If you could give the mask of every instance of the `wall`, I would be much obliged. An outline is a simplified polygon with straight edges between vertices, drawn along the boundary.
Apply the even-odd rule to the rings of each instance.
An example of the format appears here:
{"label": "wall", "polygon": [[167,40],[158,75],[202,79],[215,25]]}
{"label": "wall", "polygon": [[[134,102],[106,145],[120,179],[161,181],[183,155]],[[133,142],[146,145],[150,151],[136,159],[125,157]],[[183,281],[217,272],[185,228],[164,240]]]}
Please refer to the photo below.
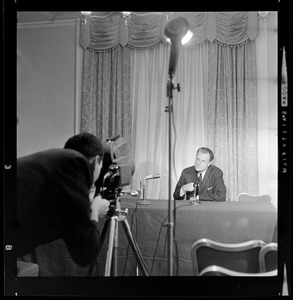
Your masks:
{"label": "wall", "polygon": [[79,113],[76,104],[79,96],[76,92],[77,88],[76,82],[81,82],[76,78],[77,54],[78,49],[77,44],[77,20],[56,22],[21,24],[17,26],[17,114],[18,118],[17,133],[17,157],[38,151],[55,147],[63,147],[66,140],[76,132],[78,125],[78,120],[75,116]]}

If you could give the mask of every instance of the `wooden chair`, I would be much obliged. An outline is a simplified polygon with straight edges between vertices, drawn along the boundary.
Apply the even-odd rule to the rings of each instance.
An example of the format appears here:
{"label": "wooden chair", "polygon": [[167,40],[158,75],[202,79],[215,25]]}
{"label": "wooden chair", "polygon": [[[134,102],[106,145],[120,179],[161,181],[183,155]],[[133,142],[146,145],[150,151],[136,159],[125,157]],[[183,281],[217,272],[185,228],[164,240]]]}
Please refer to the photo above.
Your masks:
{"label": "wooden chair", "polygon": [[248,273],[235,271],[219,266],[216,265],[212,265],[205,268],[201,271],[199,275],[202,276],[226,276],[245,277],[262,277],[277,276],[278,271],[276,269],[266,272],[252,273]]}
{"label": "wooden chair", "polygon": [[250,201],[252,202],[257,201],[272,202],[271,196],[267,194],[259,195],[254,195],[246,193],[240,193],[237,198],[237,201]]}
{"label": "wooden chair", "polygon": [[277,269],[278,253],[278,244],[273,242],[265,245],[260,251],[259,255],[260,267],[260,271],[263,272],[267,272],[272,270]]}
{"label": "wooden chair", "polygon": [[260,272],[259,255],[260,250],[266,244],[260,240],[252,240],[240,243],[234,243],[230,244],[217,242],[209,239],[204,238],[197,241],[192,245],[191,252],[191,257],[193,272],[194,276],[199,276],[200,272],[207,266],[216,265],[240,272],[252,273],[256,273]]}

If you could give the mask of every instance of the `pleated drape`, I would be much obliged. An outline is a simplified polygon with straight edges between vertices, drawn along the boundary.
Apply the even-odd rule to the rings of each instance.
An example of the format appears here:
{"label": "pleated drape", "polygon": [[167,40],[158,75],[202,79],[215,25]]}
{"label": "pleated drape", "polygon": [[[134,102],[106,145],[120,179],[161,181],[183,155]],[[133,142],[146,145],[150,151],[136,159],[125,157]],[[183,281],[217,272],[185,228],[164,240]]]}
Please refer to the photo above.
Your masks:
{"label": "pleated drape", "polygon": [[142,14],[132,14],[127,18],[116,12],[108,14],[94,14],[92,18],[82,19],[80,43],[84,50],[81,114],[81,131],[93,132],[102,140],[119,134],[129,139],[136,168],[132,178],[131,189],[139,189],[139,181],[146,175],[160,173],[160,179],[147,181],[146,197],[150,199],[168,199],[168,113],[164,111],[168,103],[166,89],[168,78],[168,66],[170,46],[166,41],[163,32],[167,21],[179,15],[186,17],[191,25],[194,35],[187,47],[180,50],[178,63],[173,81],[175,86],[179,83],[181,92],[174,90],[174,104],[172,116],[172,190],[174,188],[182,169],[194,164],[196,149],[201,146],[209,146],[215,153],[215,164],[223,170],[229,200],[236,200],[237,194],[241,192],[258,193],[257,132],[256,59],[254,39],[258,36],[257,14],[248,12],[222,13],[210,12],[185,12]]}
{"label": "pleated drape", "polygon": [[246,192],[252,194],[258,194],[258,176],[257,109],[256,63],[255,56],[255,45],[253,41],[242,45],[234,46],[229,46],[219,43],[213,43],[210,45],[208,85],[208,115],[207,130],[208,146],[214,150],[215,158],[215,163],[223,170],[229,199],[235,200],[240,192]]}

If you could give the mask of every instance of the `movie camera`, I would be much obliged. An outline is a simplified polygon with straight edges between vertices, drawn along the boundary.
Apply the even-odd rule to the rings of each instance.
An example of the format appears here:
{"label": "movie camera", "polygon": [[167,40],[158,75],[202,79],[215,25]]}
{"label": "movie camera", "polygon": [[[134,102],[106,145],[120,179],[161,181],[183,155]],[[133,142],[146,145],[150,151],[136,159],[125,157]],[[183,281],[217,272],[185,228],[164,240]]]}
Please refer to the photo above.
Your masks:
{"label": "movie camera", "polygon": [[[144,260],[137,244],[132,235],[131,229],[126,217],[128,211],[127,209],[123,210],[120,204],[119,197],[122,193],[122,187],[130,184],[135,168],[133,161],[131,159],[131,149],[125,138],[121,138],[118,136],[107,140],[104,146],[104,154],[103,163],[99,178],[95,183],[96,189],[96,195],[100,194],[102,198],[109,200],[110,205],[101,234],[100,246],[97,252],[97,258],[98,258],[107,235],[108,237],[108,242],[106,254],[106,259],[104,275],[109,276],[113,275],[117,277],[117,262],[118,240],[118,224],[122,223],[122,227],[134,254],[137,260],[137,268],[139,267],[144,276],[148,276],[148,274]],[[92,276],[96,266],[92,263],[89,269],[88,274]]]}
{"label": "movie camera", "polygon": [[104,145],[104,153],[103,164],[99,178],[95,183],[96,189],[96,195],[101,194],[102,198],[106,199],[110,201],[116,199],[122,190],[122,187],[131,184],[131,178],[134,172],[135,168],[134,164],[131,158],[131,149],[126,139],[117,135],[116,137],[107,140]]}

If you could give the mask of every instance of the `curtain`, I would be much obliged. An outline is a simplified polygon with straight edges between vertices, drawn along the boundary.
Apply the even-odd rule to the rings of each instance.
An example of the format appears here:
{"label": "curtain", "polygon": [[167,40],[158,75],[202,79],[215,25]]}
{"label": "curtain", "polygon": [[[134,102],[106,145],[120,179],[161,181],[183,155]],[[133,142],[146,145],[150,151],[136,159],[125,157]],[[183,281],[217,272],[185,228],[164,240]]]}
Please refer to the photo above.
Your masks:
{"label": "curtain", "polygon": [[[258,193],[257,160],[257,110],[254,39],[258,36],[257,12],[200,12],[132,13],[128,15],[115,12],[108,14],[96,13],[81,20],[80,44],[84,49],[83,84],[81,111],[81,130],[95,133],[102,140],[118,134],[131,139],[132,155],[136,168],[132,178],[131,189],[139,189],[139,182],[144,176],[159,173],[161,178],[147,181],[146,197],[150,199],[168,199],[168,160],[169,156],[168,139],[168,117],[172,118],[172,159],[171,182],[173,190],[183,168],[194,164],[196,149],[201,146],[209,146],[215,152],[215,164],[222,169],[230,200],[236,200],[238,192]],[[168,101],[166,90],[168,78],[167,73],[170,47],[163,34],[167,21],[177,16],[183,16],[188,20],[194,34],[189,46],[180,50],[176,73],[173,82],[176,88],[179,82],[180,90],[173,90],[173,109],[171,114],[165,111]]]}
{"label": "curtain", "polygon": [[258,194],[257,120],[256,67],[255,42],[248,42],[241,45],[233,46],[215,42],[210,45],[209,52],[208,99],[207,131],[208,145],[214,151],[215,157],[215,164],[223,170],[225,183],[228,189],[228,198],[235,201],[239,192],[246,192],[252,194]]}
{"label": "curtain", "polygon": [[[136,168],[133,178],[133,188],[138,190],[140,181],[144,176],[158,173],[161,175],[160,179],[148,180],[146,187],[146,199],[168,199],[169,155],[172,157],[171,178],[173,191],[183,168],[193,165],[195,161],[195,152],[198,147],[205,145],[204,102],[206,92],[204,83],[207,75],[207,53],[208,47],[205,42],[198,46],[184,49],[180,52],[177,73],[173,81],[176,88],[179,83],[180,91],[173,90],[173,113],[165,112],[165,108],[169,105],[166,90],[168,79],[169,47],[164,44],[149,50],[141,51],[137,50],[131,52],[131,70],[132,78],[131,83],[132,89],[133,145]],[[172,120],[171,137],[172,149],[169,153],[169,116]]]}
{"label": "curtain", "polygon": [[120,135],[127,139],[131,138],[132,121],[131,116],[130,87],[130,59],[129,48],[125,48],[118,46],[109,51],[101,52],[97,52],[89,50],[84,50],[83,63],[83,73],[82,78],[83,82],[82,89],[81,116],[81,131],[91,132],[103,141],[113,136]]}

